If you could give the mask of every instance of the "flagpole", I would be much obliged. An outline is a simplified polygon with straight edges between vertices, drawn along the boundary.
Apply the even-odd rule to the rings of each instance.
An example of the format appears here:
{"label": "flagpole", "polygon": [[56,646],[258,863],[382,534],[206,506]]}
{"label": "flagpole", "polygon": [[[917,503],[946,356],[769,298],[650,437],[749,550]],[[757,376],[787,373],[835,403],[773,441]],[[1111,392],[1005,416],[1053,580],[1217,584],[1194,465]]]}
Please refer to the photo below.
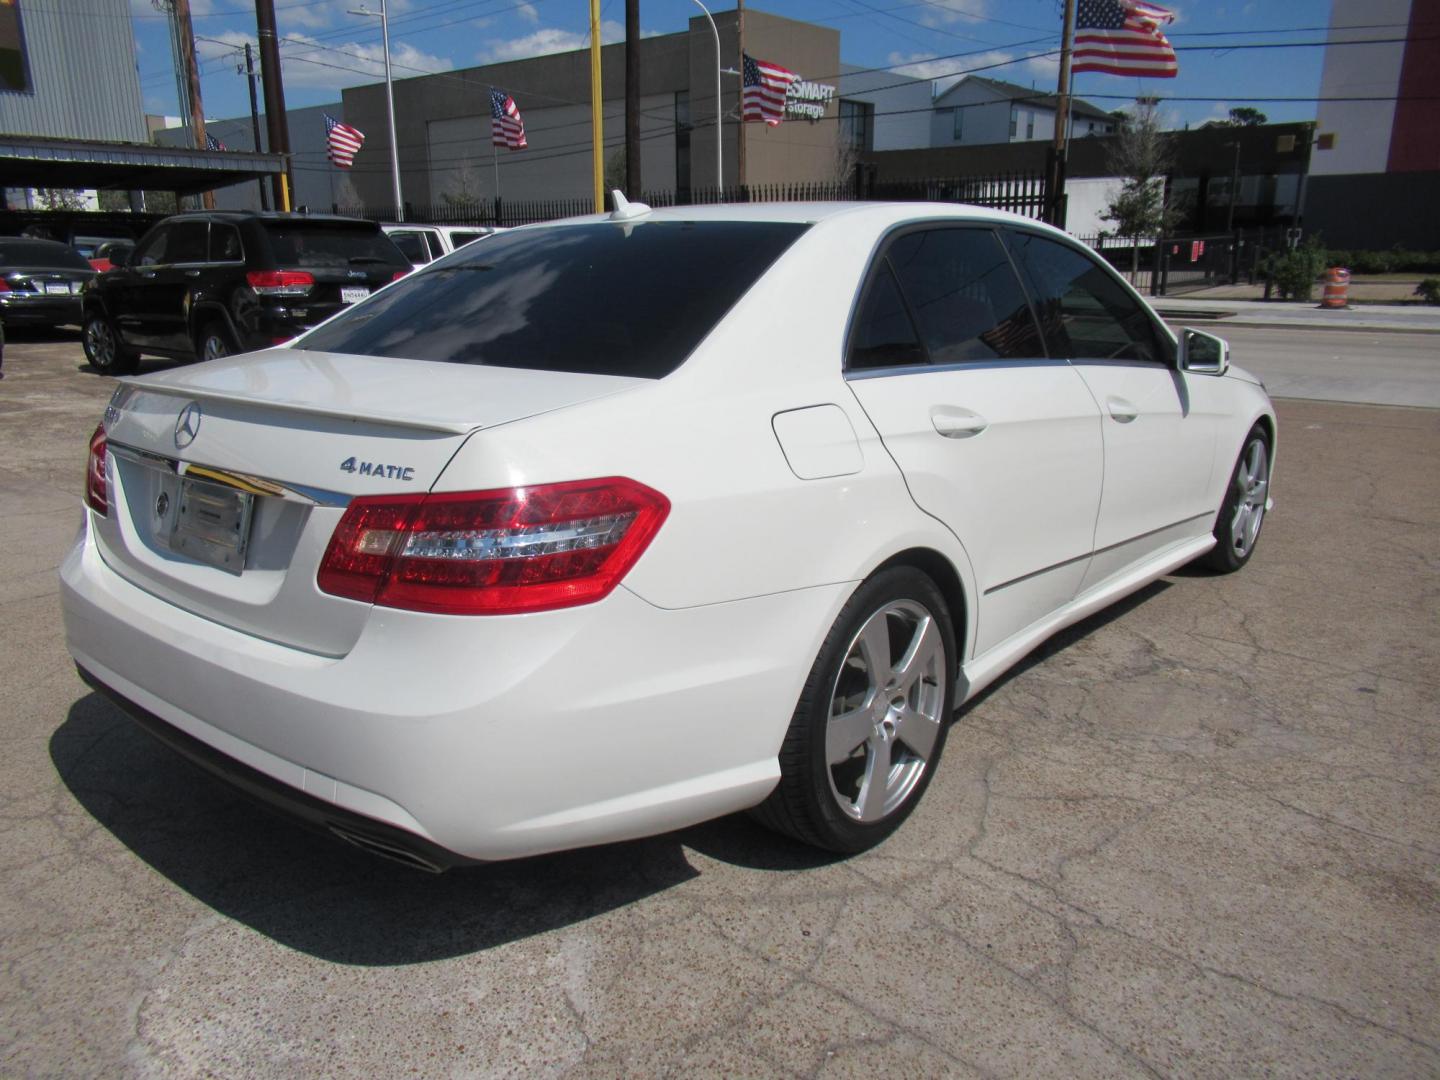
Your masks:
{"label": "flagpole", "polygon": [[[744,0],[737,0],[737,32],[741,77],[741,90],[737,102],[739,115],[737,125],[737,186],[743,190],[747,182],[747,153],[743,98],[744,86],[745,31],[744,18]],[[717,100],[717,123],[721,121],[720,104]],[[723,202],[723,195],[716,197]]]}
{"label": "flagpole", "polygon": [[1070,93],[1073,76],[1072,69],[1072,47],[1076,14],[1075,0],[1065,0],[1062,43],[1052,150],[1048,216],[1050,224],[1063,227],[1063,213],[1066,164],[1065,160],[1067,131],[1069,123]]}
{"label": "flagpole", "polygon": [[596,214],[604,212],[603,112],[601,65],[601,33],[599,0],[590,0],[592,127],[592,170]]}

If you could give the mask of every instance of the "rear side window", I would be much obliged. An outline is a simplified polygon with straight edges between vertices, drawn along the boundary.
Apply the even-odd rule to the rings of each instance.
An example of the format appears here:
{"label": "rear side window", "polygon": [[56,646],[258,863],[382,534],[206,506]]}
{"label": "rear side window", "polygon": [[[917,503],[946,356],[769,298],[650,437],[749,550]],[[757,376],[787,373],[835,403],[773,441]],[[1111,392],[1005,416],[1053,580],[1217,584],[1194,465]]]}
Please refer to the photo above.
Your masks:
{"label": "rear side window", "polygon": [[853,331],[846,367],[853,370],[920,364],[943,365],[1045,356],[1025,293],[1000,240],[992,230],[972,228],[933,228],[905,232],[888,245],[875,271]]}
{"label": "rear side window", "polygon": [[483,234],[478,232],[464,231],[452,231],[450,234],[451,243],[454,248],[458,248],[475,240],[480,238]]}
{"label": "rear side window", "polygon": [[399,232],[388,234],[389,238],[410,262],[418,264],[430,261],[431,257],[423,235],[417,232]]}
{"label": "rear side window", "polygon": [[402,280],[299,340],[302,349],[542,370],[659,378],[675,370],[745,292],[808,227],[801,224],[760,222],[606,222],[517,230],[465,248],[420,275]]}
{"label": "rear side window", "polygon": [[1012,232],[1009,240],[1031,282],[1045,338],[1052,355],[1072,359],[1107,359],[1164,363],[1165,358],[1150,315],[1095,259],[1068,245],[1030,233]]}
{"label": "rear side window", "polygon": [[243,261],[244,256],[239,231],[235,226],[222,223],[211,223],[209,247],[210,254],[208,259],[212,262],[232,262]]}
{"label": "rear side window", "polygon": [[342,269],[366,265],[392,265],[399,269],[408,269],[411,265],[392,242],[378,229],[305,223],[268,223],[264,224],[276,265],[283,268]]}

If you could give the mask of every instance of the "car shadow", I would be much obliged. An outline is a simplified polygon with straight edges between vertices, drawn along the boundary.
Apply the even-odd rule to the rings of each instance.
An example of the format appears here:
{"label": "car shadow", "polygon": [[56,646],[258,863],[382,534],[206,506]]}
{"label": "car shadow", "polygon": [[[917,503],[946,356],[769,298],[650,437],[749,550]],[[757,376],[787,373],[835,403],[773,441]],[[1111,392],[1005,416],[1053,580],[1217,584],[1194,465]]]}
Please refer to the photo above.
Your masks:
{"label": "car shadow", "polygon": [[106,699],[92,692],[76,702],[49,742],[51,758],[63,783],[89,814],[146,864],[215,911],[287,946],[331,962],[363,966],[408,965],[470,954],[587,920],[664,891],[700,875],[685,855],[687,846],[715,860],[757,870],[790,871],[822,865],[838,858],[786,841],[738,815],[649,839],[429,874],[352,849],[334,837],[309,830],[247,798],[153,739]]}

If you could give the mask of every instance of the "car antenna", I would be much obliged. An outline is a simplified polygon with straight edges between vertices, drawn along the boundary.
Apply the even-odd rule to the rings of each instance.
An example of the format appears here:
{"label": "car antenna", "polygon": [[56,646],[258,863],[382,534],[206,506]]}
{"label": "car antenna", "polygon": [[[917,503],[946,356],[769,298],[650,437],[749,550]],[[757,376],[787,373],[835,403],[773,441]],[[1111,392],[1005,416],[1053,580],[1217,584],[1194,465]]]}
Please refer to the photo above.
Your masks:
{"label": "car antenna", "polygon": [[619,189],[614,189],[611,194],[615,208],[609,216],[609,220],[616,221],[628,221],[642,216],[651,212],[652,208],[643,202],[637,202],[631,203]]}

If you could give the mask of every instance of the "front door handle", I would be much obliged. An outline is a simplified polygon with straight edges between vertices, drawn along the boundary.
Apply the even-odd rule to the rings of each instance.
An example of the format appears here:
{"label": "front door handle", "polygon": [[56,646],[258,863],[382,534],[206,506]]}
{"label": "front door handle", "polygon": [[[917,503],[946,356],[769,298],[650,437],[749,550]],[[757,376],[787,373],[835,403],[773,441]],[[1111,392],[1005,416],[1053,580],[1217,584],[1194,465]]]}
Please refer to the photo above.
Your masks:
{"label": "front door handle", "polygon": [[195,278],[200,276],[201,270],[196,269],[184,271],[185,277]]}
{"label": "front door handle", "polygon": [[1115,421],[1122,423],[1129,423],[1137,418],[1139,411],[1135,405],[1121,398],[1111,396],[1106,398],[1106,405],[1110,415]]}
{"label": "front door handle", "polygon": [[978,435],[988,427],[988,421],[983,417],[969,410],[955,407],[936,407],[931,410],[932,422],[935,429],[940,435],[949,438],[968,438]]}

